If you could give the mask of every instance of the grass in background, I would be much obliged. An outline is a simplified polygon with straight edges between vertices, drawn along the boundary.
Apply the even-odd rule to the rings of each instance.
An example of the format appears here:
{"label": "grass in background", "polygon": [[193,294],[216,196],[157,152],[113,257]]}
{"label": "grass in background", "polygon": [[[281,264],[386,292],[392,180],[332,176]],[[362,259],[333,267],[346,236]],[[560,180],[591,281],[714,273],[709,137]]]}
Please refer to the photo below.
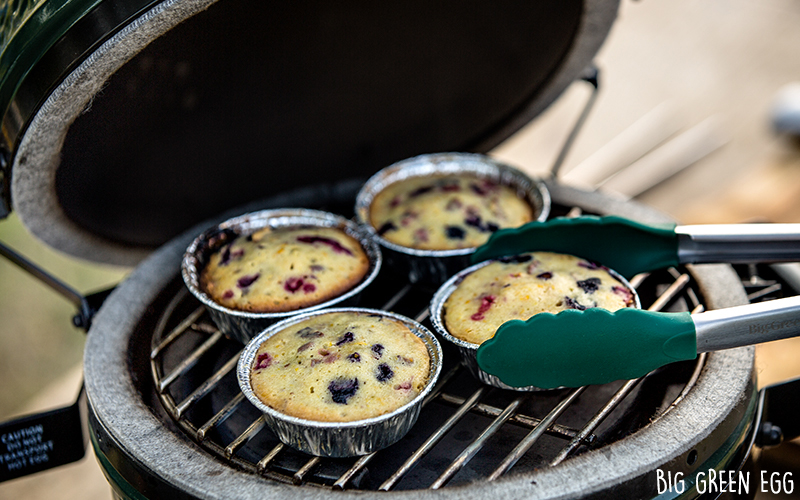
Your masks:
{"label": "grass in background", "polygon": [[[72,325],[72,316],[77,312],[74,306],[59,294],[6,259],[0,256],[0,381],[0,422],[16,414],[26,401],[47,385],[81,362],[86,333]],[[79,260],[57,252],[31,236],[14,214],[0,222],[0,241],[82,294],[86,294],[112,287],[124,277],[128,270]],[[74,391],[77,398],[79,386]]]}

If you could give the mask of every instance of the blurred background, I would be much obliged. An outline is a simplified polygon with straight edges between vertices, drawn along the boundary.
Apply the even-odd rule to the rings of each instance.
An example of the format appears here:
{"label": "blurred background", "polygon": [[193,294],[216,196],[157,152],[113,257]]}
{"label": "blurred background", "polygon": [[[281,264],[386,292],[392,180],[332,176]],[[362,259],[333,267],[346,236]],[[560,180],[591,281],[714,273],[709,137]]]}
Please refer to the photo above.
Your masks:
{"label": "blurred background", "polygon": [[[791,105],[791,85],[800,81],[800,2],[789,0],[639,0],[623,0],[616,23],[596,60],[600,73],[599,97],[561,170],[561,179],[574,185],[633,197],[668,214],[681,223],[800,222],[800,141],[788,129],[774,126],[779,112]],[[73,402],[79,391],[84,333],[71,325],[74,306],[0,257],[0,409],[0,420]],[[590,86],[577,81],[550,109],[492,153],[536,176],[548,176],[563,142],[590,95]],[[14,215],[0,222],[0,240],[84,294],[107,288],[122,280],[129,270],[86,263],[61,255],[32,238]],[[84,461],[49,472],[0,484],[0,498],[108,498],[112,497],[90,451]],[[757,348],[760,386],[800,375],[800,341],[786,340]],[[800,452],[791,446],[781,448],[781,466],[799,470]]]}

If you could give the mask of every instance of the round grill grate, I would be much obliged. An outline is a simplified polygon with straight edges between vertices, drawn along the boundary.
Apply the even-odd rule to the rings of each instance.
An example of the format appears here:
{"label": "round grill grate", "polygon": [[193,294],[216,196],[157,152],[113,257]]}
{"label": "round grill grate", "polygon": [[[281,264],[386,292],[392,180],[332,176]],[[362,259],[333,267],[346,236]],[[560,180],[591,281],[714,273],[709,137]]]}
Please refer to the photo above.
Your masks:
{"label": "round grill grate", "polygon": [[[284,483],[340,489],[391,490],[435,489],[448,485],[458,485],[556,465],[569,458],[620,440],[663,416],[690,390],[701,371],[705,359],[670,365],[637,380],[576,389],[523,393],[489,388],[479,383],[456,361],[459,355],[446,349],[443,375],[435,391],[428,397],[416,426],[403,440],[389,448],[361,458],[331,459],[307,456],[284,445],[265,426],[260,413],[245,400],[236,383],[235,368],[242,346],[221,336],[203,308],[177,281],[170,288],[171,298],[152,333],[150,360],[153,385],[164,410],[190,439],[222,461],[249,472]],[[694,279],[684,270],[675,268],[635,277],[631,282],[637,289],[645,309],[698,312],[704,307]],[[394,311],[428,324],[428,303],[434,290],[410,284],[385,269],[360,305]],[[579,209],[556,205],[554,215],[562,215]]]}

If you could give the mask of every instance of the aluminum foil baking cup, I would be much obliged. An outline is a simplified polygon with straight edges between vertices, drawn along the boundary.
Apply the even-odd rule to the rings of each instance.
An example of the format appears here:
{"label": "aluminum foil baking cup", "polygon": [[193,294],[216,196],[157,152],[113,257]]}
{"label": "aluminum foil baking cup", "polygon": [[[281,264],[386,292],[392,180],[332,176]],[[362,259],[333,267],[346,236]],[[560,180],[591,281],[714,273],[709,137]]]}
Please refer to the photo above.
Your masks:
{"label": "aluminum foil baking cup", "polygon": [[[476,264],[460,271],[443,284],[435,293],[430,304],[430,314],[432,324],[436,332],[446,341],[456,346],[461,356],[463,364],[478,380],[485,384],[502,389],[527,392],[549,390],[533,386],[516,387],[505,384],[497,377],[481,369],[477,361],[477,352],[480,345],[463,340],[450,334],[446,326],[444,319],[446,301],[464,279],[469,274],[496,261],[498,259],[491,259]],[[623,277],[611,269],[605,268],[610,274],[632,292],[634,299],[634,308],[641,309],[640,299],[634,287]]]}
{"label": "aluminum foil baking cup", "polygon": [[514,188],[519,196],[527,201],[533,209],[535,221],[545,221],[549,215],[551,204],[549,192],[542,181],[531,178],[519,170],[484,155],[464,153],[437,153],[413,157],[393,164],[374,174],[364,185],[357,195],[355,210],[357,219],[383,248],[387,266],[407,274],[410,282],[439,285],[455,273],[468,266],[470,256],[477,247],[442,250],[423,250],[396,244],[381,237],[370,223],[370,207],[377,194],[391,184],[411,178],[441,175],[469,174]]}
{"label": "aluminum foil baking cup", "polygon": [[[361,292],[373,281],[378,274],[382,264],[382,255],[379,247],[363,227],[343,217],[328,212],[306,209],[274,209],[245,214],[228,220],[200,234],[187,249],[184,255],[181,268],[183,280],[190,291],[207,309],[212,319],[223,334],[244,344],[268,326],[282,319],[299,314],[337,305],[355,305]],[[238,236],[250,234],[267,227],[277,228],[294,226],[336,227],[360,242],[369,260],[369,268],[362,281],[357,285],[341,295],[321,303],[293,311],[277,312],[251,312],[236,310],[220,305],[205,293],[199,285],[201,272],[211,254]]]}
{"label": "aluminum foil baking cup", "polygon": [[[263,412],[266,424],[284,444],[311,455],[329,457],[348,457],[365,455],[392,445],[406,435],[417,420],[424,400],[436,384],[442,368],[442,351],[439,342],[431,332],[417,322],[401,315],[380,310],[361,308],[334,308],[298,315],[270,326],[251,340],[244,349],[237,366],[238,382],[243,393],[250,402]],[[251,386],[250,373],[259,347],[268,338],[290,326],[314,316],[340,312],[362,313],[379,315],[402,322],[425,343],[430,360],[430,373],[425,387],[412,401],[388,413],[372,418],[346,422],[326,422],[303,419],[284,414],[263,403],[255,394]]]}

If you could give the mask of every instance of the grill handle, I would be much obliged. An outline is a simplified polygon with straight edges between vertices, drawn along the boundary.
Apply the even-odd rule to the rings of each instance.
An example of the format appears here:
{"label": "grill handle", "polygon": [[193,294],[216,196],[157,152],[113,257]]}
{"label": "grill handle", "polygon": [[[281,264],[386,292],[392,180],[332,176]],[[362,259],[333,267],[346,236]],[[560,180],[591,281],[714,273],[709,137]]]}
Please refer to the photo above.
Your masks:
{"label": "grill handle", "polygon": [[76,401],[68,406],[26,416],[0,423],[0,435],[3,439],[0,443],[0,483],[54,468],[81,460],[84,456],[88,442],[88,434],[85,429],[86,413],[86,395],[82,384]]}
{"label": "grill handle", "polygon": [[676,226],[675,231],[678,237],[678,258],[681,263],[696,263],[717,262],[738,263],[761,262],[784,262],[800,260],[800,224],[712,224],[708,225],[694,225]]}

